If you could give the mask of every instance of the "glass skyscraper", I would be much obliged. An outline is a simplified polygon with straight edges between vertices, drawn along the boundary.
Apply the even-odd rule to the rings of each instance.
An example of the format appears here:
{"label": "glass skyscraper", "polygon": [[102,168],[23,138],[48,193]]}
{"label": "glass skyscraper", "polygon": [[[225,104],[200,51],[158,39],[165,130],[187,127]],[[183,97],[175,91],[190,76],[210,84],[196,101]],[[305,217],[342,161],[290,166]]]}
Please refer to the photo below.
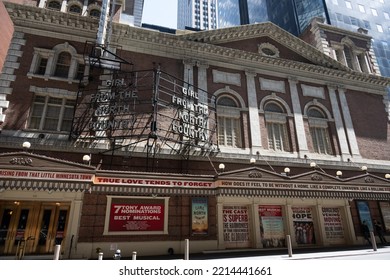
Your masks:
{"label": "glass skyscraper", "polygon": [[373,47],[382,76],[390,77],[390,0],[265,0],[263,4],[259,9],[267,10],[268,18],[263,21],[271,21],[291,33],[298,36],[303,32],[312,18],[317,17],[323,17],[328,24],[341,28],[353,31],[357,31],[360,28],[366,29],[368,35],[373,38]]}
{"label": "glass skyscraper", "polygon": [[[183,29],[192,28],[202,30],[217,29],[217,4],[218,0],[178,0],[178,12],[177,25],[178,29]],[[239,23],[235,25],[240,25]]]}
{"label": "glass skyscraper", "polygon": [[[373,38],[373,47],[382,76],[390,77],[390,0],[178,0],[180,9],[183,4],[193,8],[192,14],[186,13],[179,9],[178,12],[178,23],[181,17],[188,19],[192,18],[192,22],[187,21],[188,26],[204,30],[234,26],[259,22],[271,21],[282,28],[291,33],[298,36],[302,33],[314,17],[320,17],[324,18],[326,23],[341,28],[353,31],[363,28],[367,30],[367,34]],[[183,26],[178,25],[178,28],[183,28]],[[194,27],[194,23],[198,23]]]}
{"label": "glass skyscraper", "polygon": [[373,46],[382,76],[390,77],[390,0],[348,0],[325,0],[330,20],[330,24],[342,28],[350,30],[356,30],[359,28],[363,28],[367,30],[369,36],[373,37]]}

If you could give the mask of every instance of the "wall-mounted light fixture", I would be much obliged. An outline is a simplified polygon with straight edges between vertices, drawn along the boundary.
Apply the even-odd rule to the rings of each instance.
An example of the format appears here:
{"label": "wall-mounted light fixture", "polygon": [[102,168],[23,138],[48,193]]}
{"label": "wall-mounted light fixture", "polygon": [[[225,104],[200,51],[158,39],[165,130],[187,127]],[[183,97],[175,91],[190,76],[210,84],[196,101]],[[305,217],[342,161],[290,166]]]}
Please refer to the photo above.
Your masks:
{"label": "wall-mounted light fixture", "polygon": [[290,168],[286,167],[284,169],[284,173],[288,176],[290,172]]}
{"label": "wall-mounted light fixture", "polygon": [[390,174],[388,172],[386,175],[385,173],[385,178],[388,179],[390,179]]}
{"label": "wall-mounted light fixture", "polygon": [[84,155],[83,157],[83,161],[85,164],[89,164],[90,166],[91,160],[91,156],[89,155]]}
{"label": "wall-mounted light fixture", "polygon": [[343,171],[338,170],[336,173],[337,178],[338,177],[341,177],[343,173],[341,172]]}
{"label": "wall-mounted light fixture", "polygon": [[225,168],[225,164],[221,163],[220,163],[218,167],[221,172],[224,172]]}
{"label": "wall-mounted light fixture", "polygon": [[256,163],[256,159],[255,158],[251,158],[250,160],[250,164],[252,164],[252,165]]}
{"label": "wall-mounted light fixture", "polygon": [[314,162],[310,162],[310,167],[312,168],[314,168],[318,165]]}
{"label": "wall-mounted light fixture", "polygon": [[28,150],[31,146],[31,143],[27,141],[26,141],[22,143],[22,146],[24,150]]}
{"label": "wall-mounted light fixture", "polygon": [[362,165],[361,170],[367,172],[367,168],[368,170],[367,166],[363,166]]}

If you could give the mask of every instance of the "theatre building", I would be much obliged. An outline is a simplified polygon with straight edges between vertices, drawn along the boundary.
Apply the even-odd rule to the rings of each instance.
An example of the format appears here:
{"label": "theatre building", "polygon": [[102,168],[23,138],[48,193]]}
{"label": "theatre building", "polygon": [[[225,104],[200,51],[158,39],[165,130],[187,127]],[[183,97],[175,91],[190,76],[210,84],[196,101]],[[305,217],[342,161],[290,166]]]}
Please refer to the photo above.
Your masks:
{"label": "theatre building", "polygon": [[[361,228],[364,221],[374,233],[373,220],[379,221],[390,236],[390,110],[387,92],[390,80],[381,76],[371,44],[371,38],[366,30],[348,31],[323,24],[320,19],[314,19],[300,39],[269,23],[263,23],[216,30],[193,32],[178,30],[172,33],[121,24],[114,20],[103,33],[97,17],[53,9],[55,0],[21,5],[11,2],[0,3],[1,26],[8,41],[7,52],[1,50],[0,103],[0,255],[21,258],[26,255],[52,254],[56,245],[61,245],[61,257],[65,259],[95,259],[100,251],[109,259],[118,248],[123,256],[130,257],[134,251],[143,256],[184,253],[185,239],[189,240],[191,253],[232,249],[252,249],[287,248],[287,237],[291,238],[293,248],[311,247],[316,248],[366,245]],[[101,7],[95,3],[93,7],[98,13]],[[123,8],[118,2],[117,16]]]}

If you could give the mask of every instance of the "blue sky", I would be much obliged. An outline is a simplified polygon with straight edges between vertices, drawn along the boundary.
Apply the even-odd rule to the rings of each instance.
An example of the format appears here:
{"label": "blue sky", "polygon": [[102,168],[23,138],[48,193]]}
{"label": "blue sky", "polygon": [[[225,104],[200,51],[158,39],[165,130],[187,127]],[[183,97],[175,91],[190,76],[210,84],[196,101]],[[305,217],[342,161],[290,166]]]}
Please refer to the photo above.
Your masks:
{"label": "blue sky", "polygon": [[143,12],[142,23],[152,24],[177,29],[177,0],[144,0],[144,8]]}

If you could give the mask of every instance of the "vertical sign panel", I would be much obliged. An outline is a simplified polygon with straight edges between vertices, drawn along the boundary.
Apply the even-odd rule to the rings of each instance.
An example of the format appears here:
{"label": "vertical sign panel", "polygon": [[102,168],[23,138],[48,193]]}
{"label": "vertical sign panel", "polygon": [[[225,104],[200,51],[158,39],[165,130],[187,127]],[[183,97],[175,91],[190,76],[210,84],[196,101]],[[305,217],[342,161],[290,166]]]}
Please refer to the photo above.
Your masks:
{"label": "vertical sign panel", "polygon": [[208,233],[208,203],[207,198],[192,198],[192,234],[195,235],[207,235]]}
{"label": "vertical sign panel", "polygon": [[263,205],[265,206],[259,206],[258,211],[259,211],[260,225],[261,241],[264,248],[281,247],[285,247],[285,236],[283,219],[281,206]]}
{"label": "vertical sign panel", "polygon": [[249,215],[247,206],[223,206],[223,220],[224,224],[223,228],[224,238],[227,247],[244,247],[250,245],[249,222]]}
{"label": "vertical sign panel", "polygon": [[315,237],[313,220],[312,215],[312,211],[310,207],[292,207],[293,223],[296,243],[300,245],[307,245],[316,243]]}
{"label": "vertical sign panel", "polygon": [[340,209],[336,207],[324,207],[323,206],[322,211],[324,222],[325,233],[325,237],[328,241],[329,242],[333,244],[343,244],[345,243],[344,236],[344,231],[342,219],[340,212]]}

